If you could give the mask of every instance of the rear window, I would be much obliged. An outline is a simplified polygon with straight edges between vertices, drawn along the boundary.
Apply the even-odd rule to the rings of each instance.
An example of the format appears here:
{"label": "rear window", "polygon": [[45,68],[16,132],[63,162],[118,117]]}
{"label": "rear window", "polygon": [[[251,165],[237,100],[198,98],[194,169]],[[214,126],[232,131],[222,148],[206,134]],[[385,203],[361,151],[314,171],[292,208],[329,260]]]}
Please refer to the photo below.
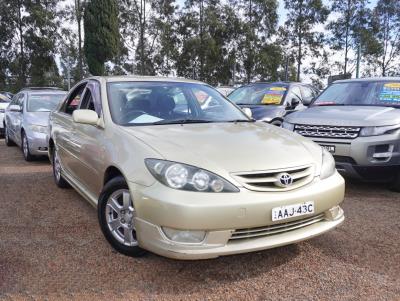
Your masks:
{"label": "rear window", "polygon": [[28,100],[27,107],[27,111],[32,112],[47,112],[55,110],[60,102],[61,102],[66,94],[67,93],[47,94],[33,94],[33,93],[29,95]]}

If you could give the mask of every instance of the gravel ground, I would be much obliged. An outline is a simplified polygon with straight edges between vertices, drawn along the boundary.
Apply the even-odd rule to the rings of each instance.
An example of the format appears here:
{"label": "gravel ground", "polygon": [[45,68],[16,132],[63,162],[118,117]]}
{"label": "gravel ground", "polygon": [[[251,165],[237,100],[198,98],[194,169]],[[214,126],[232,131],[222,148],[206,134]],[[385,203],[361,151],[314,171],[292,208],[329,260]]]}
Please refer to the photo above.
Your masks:
{"label": "gravel ground", "polygon": [[347,218],[344,224],[337,229],[319,237],[302,243],[256,253],[224,257],[211,260],[189,262],[172,260],[151,254],[139,259],[126,257],[113,251],[103,237],[97,223],[96,211],[72,189],[64,190],[55,187],[48,161],[44,160],[28,163],[24,161],[18,147],[8,148],[0,140],[0,299],[27,300],[190,300],[400,300],[400,195],[389,191],[380,185],[348,184],[344,208]]}

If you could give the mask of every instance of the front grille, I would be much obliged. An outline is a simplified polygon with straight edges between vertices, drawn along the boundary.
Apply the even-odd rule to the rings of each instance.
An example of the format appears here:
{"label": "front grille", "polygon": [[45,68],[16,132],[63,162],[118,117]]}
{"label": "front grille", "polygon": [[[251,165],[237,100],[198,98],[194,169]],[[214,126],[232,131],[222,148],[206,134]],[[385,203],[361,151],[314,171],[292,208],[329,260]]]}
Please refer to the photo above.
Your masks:
{"label": "front grille", "polygon": [[[314,165],[303,166],[283,169],[263,171],[246,172],[236,173],[232,176],[237,180],[246,188],[250,190],[257,191],[285,191],[295,189],[307,184],[311,182],[314,176]],[[280,180],[281,174],[289,174],[292,180],[292,184],[285,186],[281,184]]]}
{"label": "front grille", "polygon": [[303,136],[308,137],[328,138],[349,139],[354,139],[358,137],[361,127],[335,126],[313,125],[306,125],[296,124],[294,130],[297,133]]}
{"label": "front grille", "polygon": [[247,239],[262,237],[274,235],[290,231],[304,227],[321,221],[325,219],[325,214],[323,213],[318,215],[299,220],[283,223],[268,226],[252,228],[242,229],[238,229],[233,232],[230,240],[234,240]]}

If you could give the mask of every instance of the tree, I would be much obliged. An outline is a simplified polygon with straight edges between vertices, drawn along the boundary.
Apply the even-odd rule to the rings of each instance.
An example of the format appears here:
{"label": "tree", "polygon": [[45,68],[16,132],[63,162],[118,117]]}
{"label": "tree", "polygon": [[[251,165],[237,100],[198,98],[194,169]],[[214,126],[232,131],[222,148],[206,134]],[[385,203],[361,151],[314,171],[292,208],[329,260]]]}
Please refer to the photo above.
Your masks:
{"label": "tree", "polygon": [[338,18],[330,22],[327,27],[331,35],[329,41],[333,49],[339,51],[344,51],[343,74],[348,72],[349,51],[352,49],[356,49],[360,46],[361,40],[361,35],[365,32],[366,24],[368,23],[369,11],[366,6],[368,0],[332,0],[331,11],[338,14]]}
{"label": "tree", "polygon": [[374,34],[373,37],[366,46],[367,48],[367,60],[379,69],[382,76],[386,76],[389,74],[395,74],[396,70],[398,67],[398,59],[400,59],[400,4],[398,0],[379,0],[373,11],[372,30]]}
{"label": "tree", "polygon": [[308,55],[308,50],[312,52],[313,55],[318,55],[317,50],[320,48],[323,41],[323,33],[315,31],[315,26],[325,22],[329,13],[328,9],[324,6],[322,0],[284,0],[285,7],[288,11],[287,20],[285,23],[287,30],[287,38],[297,50],[295,55],[297,63],[297,81],[300,81],[301,66],[304,56]]}
{"label": "tree", "polygon": [[84,50],[90,73],[94,75],[103,75],[105,72],[105,62],[112,59],[117,56],[121,48],[121,44],[118,23],[118,10],[115,0],[90,0],[86,5],[84,16],[84,28],[85,32],[84,43]]}

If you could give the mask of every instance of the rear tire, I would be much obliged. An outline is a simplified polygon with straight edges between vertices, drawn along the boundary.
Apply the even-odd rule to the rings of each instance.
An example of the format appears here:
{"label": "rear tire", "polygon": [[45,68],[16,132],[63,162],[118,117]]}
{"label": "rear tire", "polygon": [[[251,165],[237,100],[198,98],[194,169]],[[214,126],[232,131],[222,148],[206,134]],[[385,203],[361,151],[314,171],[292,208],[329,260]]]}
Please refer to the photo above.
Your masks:
{"label": "rear tire", "polygon": [[134,217],[136,213],[133,201],[130,195],[128,186],[125,180],[121,175],[110,180],[104,187],[99,199],[98,206],[98,218],[101,229],[105,237],[114,249],[125,255],[133,257],[140,257],[146,254],[148,252],[140,247],[136,238],[136,233]]}
{"label": "rear tire", "polygon": [[9,137],[8,130],[6,126],[4,128],[5,133],[4,134],[5,138],[5,142],[6,146],[11,147],[11,146],[15,146],[15,144]]}
{"label": "rear tire", "polygon": [[400,170],[399,170],[394,177],[390,183],[389,188],[391,190],[395,192],[400,192]]}
{"label": "rear tire", "polygon": [[54,180],[56,184],[59,188],[69,188],[70,186],[68,182],[63,178],[62,174],[62,170],[61,163],[59,159],[58,154],[55,148],[54,149],[52,153],[52,156],[51,161],[52,159],[52,164],[53,174]]}
{"label": "rear tire", "polygon": [[21,136],[22,141],[21,146],[24,157],[25,160],[29,162],[34,160],[36,158],[32,155],[31,154],[29,148],[29,143],[27,138],[25,132],[23,132],[22,131]]}

